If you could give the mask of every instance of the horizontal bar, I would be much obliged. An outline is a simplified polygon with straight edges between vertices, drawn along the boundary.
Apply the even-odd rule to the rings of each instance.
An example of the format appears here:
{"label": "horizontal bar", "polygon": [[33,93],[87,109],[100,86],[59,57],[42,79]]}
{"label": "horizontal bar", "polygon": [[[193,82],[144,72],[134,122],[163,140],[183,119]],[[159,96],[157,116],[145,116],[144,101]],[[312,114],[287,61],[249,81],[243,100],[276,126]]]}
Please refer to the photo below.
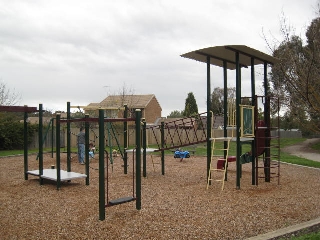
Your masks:
{"label": "horizontal bar", "polygon": [[125,108],[123,107],[111,107],[95,106],[70,106],[70,108],[81,108],[85,110],[97,110],[101,109],[106,110],[125,110]]}
{"label": "horizontal bar", "polygon": [[[99,118],[75,118],[73,119],[60,119],[60,122],[64,123],[65,122],[99,122]],[[135,121],[135,118],[106,118],[105,117],[104,122],[126,122]]]}
{"label": "horizontal bar", "polygon": [[20,106],[0,106],[0,111],[13,112],[25,112],[29,113],[34,112],[38,112],[37,107]]}

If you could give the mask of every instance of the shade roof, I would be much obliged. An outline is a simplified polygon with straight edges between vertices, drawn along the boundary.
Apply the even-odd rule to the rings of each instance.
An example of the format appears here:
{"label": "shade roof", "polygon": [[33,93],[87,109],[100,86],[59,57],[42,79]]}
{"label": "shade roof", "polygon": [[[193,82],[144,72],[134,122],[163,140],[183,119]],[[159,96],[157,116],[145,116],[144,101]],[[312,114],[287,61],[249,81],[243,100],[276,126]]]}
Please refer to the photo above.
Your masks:
{"label": "shade roof", "polygon": [[197,50],[183,54],[180,56],[202,62],[207,63],[207,56],[211,57],[210,58],[210,64],[218,66],[223,67],[223,63],[225,60],[228,69],[236,69],[236,64],[235,53],[239,51],[239,62],[241,67],[246,67],[251,66],[251,58],[254,58],[254,65],[257,65],[266,63],[272,65],[278,61],[277,59],[269,55],[252,48],[248,47],[244,45],[227,45],[223,46],[216,46]]}

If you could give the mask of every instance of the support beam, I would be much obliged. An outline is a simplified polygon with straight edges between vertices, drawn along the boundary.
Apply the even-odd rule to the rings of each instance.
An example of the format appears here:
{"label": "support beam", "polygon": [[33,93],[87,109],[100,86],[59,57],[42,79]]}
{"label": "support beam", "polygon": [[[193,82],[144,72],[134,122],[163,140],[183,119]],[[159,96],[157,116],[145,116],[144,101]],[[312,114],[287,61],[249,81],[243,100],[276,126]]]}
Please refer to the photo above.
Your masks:
{"label": "support beam", "polygon": [[29,113],[38,112],[37,108],[36,107],[20,106],[0,106],[0,113],[1,111],[10,112],[24,112]]}
{"label": "support beam", "polygon": [[[104,154],[104,148],[105,150],[104,141],[104,131],[104,110],[100,109],[99,112],[99,161],[99,220],[105,220],[105,173]],[[105,163],[108,164],[108,163],[109,162]]]}
{"label": "support beam", "polygon": [[[256,135],[256,131],[254,134],[255,135],[254,142],[253,140],[251,144],[252,156],[252,185],[256,185],[256,145],[257,138]],[[256,104],[255,87],[255,68],[254,66],[255,60],[252,56],[251,61],[251,94],[252,106],[257,106]],[[254,126],[257,119],[254,118]],[[256,129],[256,128],[257,127],[253,128]],[[256,113],[256,108],[255,111]],[[254,115],[255,117],[255,114]]]}
{"label": "support beam", "polygon": [[239,60],[239,52],[235,52],[236,66],[236,189],[240,189],[241,168],[240,158],[241,152],[240,133],[240,126],[241,122],[240,121],[240,110],[241,90],[241,78],[240,73],[241,75]]}
{"label": "support beam", "polygon": [[142,110],[138,109],[135,111],[136,121],[135,119],[136,129],[136,153],[135,151],[136,157],[136,209],[139,210],[141,209],[141,111]]}
{"label": "support beam", "polygon": [[212,122],[211,105],[211,81],[210,74],[211,76],[210,69],[210,58],[211,57],[207,56],[207,178],[208,180],[210,167],[211,157],[212,152],[211,150],[212,148],[210,139],[212,136],[212,125],[211,127]]}

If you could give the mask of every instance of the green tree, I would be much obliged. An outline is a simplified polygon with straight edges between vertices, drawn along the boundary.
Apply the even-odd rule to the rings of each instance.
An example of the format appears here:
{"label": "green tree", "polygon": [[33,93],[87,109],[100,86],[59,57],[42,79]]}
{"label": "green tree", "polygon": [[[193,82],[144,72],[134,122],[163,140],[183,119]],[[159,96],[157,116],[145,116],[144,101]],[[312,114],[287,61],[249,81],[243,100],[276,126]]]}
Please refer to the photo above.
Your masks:
{"label": "green tree", "polygon": [[196,101],[196,100],[193,93],[191,92],[189,92],[187,97],[185,101],[185,108],[183,112],[183,115],[186,116],[190,116],[196,114],[198,114],[198,107]]}
{"label": "green tree", "polygon": [[[271,87],[270,89],[273,95],[280,97],[282,108],[285,108],[288,116],[302,115],[306,117],[300,117],[300,127],[303,121],[304,126],[315,131],[320,132],[320,46],[320,18],[318,17],[312,21],[306,32],[307,44],[304,45],[303,40],[298,36],[291,34],[290,29],[284,22],[281,27],[284,39],[278,46],[273,47],[273,56],[279,59],[279,62],[274,65],[271,72]],[[305,122],[307,118],[307,123]]]}
{"label": "green tree", "polygon": [[181,118],[185,115],[183,115],[183,111],[175,110],[171,112],[170,113],[167,117],[168,118]]}
{"label": "green tree", "polygon": [[[24,131],[24,123],[20,121],[14,113],[0,113],[0,150],[2,150],[23,149],[24,143],[23,135]],[[28,123],[28,142],[30,143],[37,130],[37,125]]]}
{"label": "green tree", "polygon": [[[214,115],[223,115],[224,111],[224,88],[216,87],[213,91],[211,95],[211,111],[212,111]],[[235,98],[235,94],[236,90],[235,87],[229,87],[231,88],[227,88],[227,98]]]}

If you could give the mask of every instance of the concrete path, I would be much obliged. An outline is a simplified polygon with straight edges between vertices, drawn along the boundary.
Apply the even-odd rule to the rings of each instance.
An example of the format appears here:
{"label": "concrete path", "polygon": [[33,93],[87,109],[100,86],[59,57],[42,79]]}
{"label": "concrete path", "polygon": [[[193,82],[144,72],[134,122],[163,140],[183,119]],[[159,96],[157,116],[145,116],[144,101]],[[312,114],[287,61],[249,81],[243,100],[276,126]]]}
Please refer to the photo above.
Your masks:
{"label": "concrete path", "polygon": [[264,234],[263,234],[246,239],[249,240],[264,240],[277,239],[281,239],[283,236],[283,239],[289,239],[286,237],[291,237],[287,235],[300,231],[303,229],[309,228],[320,224],[320,218],[318,218],[313,220],[312,220],[299,224],[291,226],[281,229]]}
{"label": "concrete path", "polygon": [[303,158],[315,161],[320,161],[320,153],[317,151],[313,150],[310,146],[320,141],[320,138],[311,138],[313,139],[308,139],[305,141],[299,144],[294,145],[283,148],[281,150],[290,154],[293,155]]}

